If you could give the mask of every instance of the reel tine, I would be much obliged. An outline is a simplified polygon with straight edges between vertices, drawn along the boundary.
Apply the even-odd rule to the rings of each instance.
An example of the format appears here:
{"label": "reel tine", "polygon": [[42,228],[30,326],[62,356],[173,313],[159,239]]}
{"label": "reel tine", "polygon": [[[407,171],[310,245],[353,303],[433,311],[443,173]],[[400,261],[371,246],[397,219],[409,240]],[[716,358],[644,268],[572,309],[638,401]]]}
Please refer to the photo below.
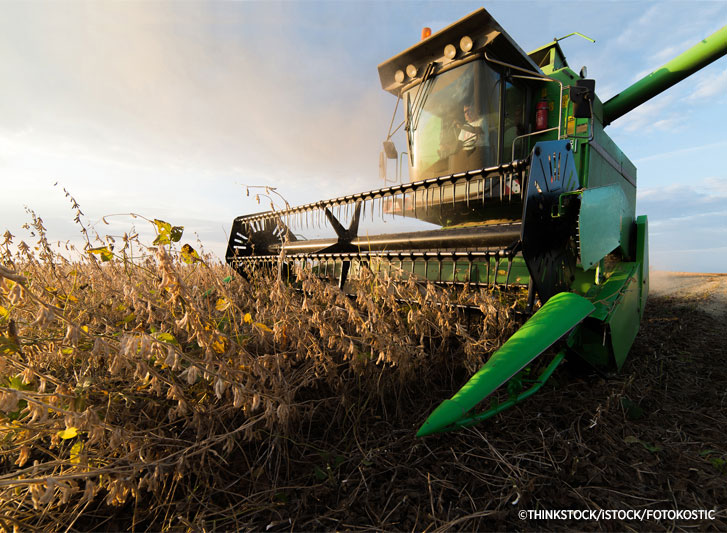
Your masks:
{"label": "reel tine", "polygon": [[440,218],[442,215],[443,195],[443,185],[441,184],[438,185],[439,189],[439,202]]}

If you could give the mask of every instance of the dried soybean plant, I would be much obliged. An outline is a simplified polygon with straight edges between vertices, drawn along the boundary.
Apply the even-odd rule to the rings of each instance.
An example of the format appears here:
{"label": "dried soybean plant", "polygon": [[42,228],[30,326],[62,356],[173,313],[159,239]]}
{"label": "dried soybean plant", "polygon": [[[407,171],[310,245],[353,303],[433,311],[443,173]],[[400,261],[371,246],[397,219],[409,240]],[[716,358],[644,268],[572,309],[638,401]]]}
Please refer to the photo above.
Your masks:
{"label": "dried soybean plant", "polygon": [[[13,236],[5,232],[0,278],[0,529],[147,528],[163,530],[202,527],[211,520],[230,519],[223,508],[235,506],[235,515],[252,516],[269,507],[276,488],[305,483],[308,475],[295,467],[306,456],[306,441],[325,434],[327,439],[345,438],[347,426],[371,423],[383,414],[406,425],[432,387],[452,391],[454,375],[472,371],[514,330],[512,307],[496,294],[475,290],[445,291],[391,275],[376,276],[363,271],[350,297],[306,271],[295,272],[296,282],[286,283],[262,273],[245,280],[224,266],[204,260],[187,244],[178,253],[170,239],[158,238],[142,257],[131,259],[125,252],[135,237],[124,237],[124,247],[114,253],[108,242],[71,261],[52,251],[41,220],[32,214],[37,247],[21,242],[11,251]],[[485,310],[484,318],[465,319],[458,306],[465,302]],[[170,237],[173,227],[155,220],[160,236]]]}

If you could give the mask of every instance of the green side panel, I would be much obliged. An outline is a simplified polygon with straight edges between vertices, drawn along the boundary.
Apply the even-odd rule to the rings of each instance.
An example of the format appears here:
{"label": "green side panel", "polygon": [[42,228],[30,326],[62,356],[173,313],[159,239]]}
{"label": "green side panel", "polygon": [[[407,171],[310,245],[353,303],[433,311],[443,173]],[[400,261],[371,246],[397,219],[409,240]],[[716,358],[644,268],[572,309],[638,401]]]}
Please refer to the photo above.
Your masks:
{"label": "green side panel", "polygon": [[641,294],[640,303],[640,315],[642,318],[649,291],[649,267],[648,244],[648,223],[647,216],[643,215],[637,218],[637,233],[636,258],[640,265]]}
{"label": "green side panel", "polygon": [[558,340],[594,311],[594,306],[589,300],[573,293],[560,293],[554,296],[523,325],[452,398],[443,402],[432,413],[419,430],[416,436],[422,436],[441,431],[466,416],[470,410]]}
{"label": "green side panel", "polygon": [[619,303],[615,307],[608,323],[610,331],[610,338],[616,367],[620,369],[625,361],[626,357],[639,329],[641,315],[640,310],[640,286],[637,266],[636,265],[626,282],[624,289],[621,294]]}
{"label": "green side panel", "polygon": [[599,285],[593,285],[587,293],[586,298],[595,303],[595,311],[582,323],[569,346],[593,366],[604,370],[621,368],[639,328],[642,309],[641,301],[642,297],[640,276],[641,262],[623,262],[615,265],[607,275],[606,281]]}
{"label": "green side panel", "polygon": [[606,342],[608,339],[608,328],[606,324],[594,318],[589,317],[579,326],[575,329],[573,334],[568,337],[568,346],[592,366],[601,370],[608,370],[614,368],[611,346],[610,342]]}
{"label": "green side panel", "polygon": [[581,202],[578,223],[580,261],[584,270],[589,270],[603,258],[619,246],[621,241],[621,227],[627,215],[627,201],[622,189],[619,185],[614,184],[606,186],[588,189],[581,192]]}
{"label": "green side panel", "polygon": [[632,238],[631,230],[635,221],[636,193],[636,168],[604,131],[600,123],[595,120],[593,122],[594,139],[590,144],[586,144],[581,148],[588,153],[589,169],[587,187],[592,188],[615,184],[621,187],[627,202],[626,213],[621,227],[620,248],[626,258],[633,259]]}

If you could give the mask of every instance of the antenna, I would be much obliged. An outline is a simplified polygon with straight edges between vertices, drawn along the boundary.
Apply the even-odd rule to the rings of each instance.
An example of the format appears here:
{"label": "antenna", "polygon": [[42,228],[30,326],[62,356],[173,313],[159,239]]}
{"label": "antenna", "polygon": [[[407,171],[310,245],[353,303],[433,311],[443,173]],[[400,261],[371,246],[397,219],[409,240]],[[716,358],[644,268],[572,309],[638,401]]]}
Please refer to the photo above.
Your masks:
{"label": "antenna", "polygon": [[579,32],[573,32],[560,38],[554,38],[554,41],[557,42],[561,40],[563,40],[571,36],[576,35],[577,35],[593,43],[597,42],[594,39],[590,38]]}

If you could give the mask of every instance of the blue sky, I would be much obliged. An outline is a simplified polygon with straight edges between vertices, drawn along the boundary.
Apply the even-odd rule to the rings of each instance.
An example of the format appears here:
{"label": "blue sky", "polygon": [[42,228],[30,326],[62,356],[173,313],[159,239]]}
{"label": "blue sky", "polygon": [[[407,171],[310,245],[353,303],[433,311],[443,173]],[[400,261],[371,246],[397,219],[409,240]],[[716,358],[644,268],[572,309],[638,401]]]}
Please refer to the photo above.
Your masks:
{"label": "blue sky", "polygon": [[[0,125],[1,227],[24,239],[25,204],[43,217],[52,240],[80,241],[71,210],[59,187],[65,187],[76,197],[90,222],[103,234],[122,235],[134,221],[122,216],[99,222],[103,215],[133,212],[185,226],[190,242],[198,236],[207,250],[222,256],[233,217],[264,209],[244,194],[243,184],[275,186],[293,204],[379,187],[377,156],[396,100],[380,89],[376,65],[416,42],[424,25],[437,30],[484,5],[526,52],[576,30],[597,40],[595,44],[572,36],[561,44],[574,70],[585,64],[603,101],[727,23],[726,2],[488,2],[245,2],[233,3],[100,2],[4,3],[0,6]],[[608,133],[638,167],[638,213],[650,215],[651,265],[658,269],[727,272],[727,133],[727,57],[722,59],[608,127]],[[151,228],[136,220],[136,229],[151,236]]]}

